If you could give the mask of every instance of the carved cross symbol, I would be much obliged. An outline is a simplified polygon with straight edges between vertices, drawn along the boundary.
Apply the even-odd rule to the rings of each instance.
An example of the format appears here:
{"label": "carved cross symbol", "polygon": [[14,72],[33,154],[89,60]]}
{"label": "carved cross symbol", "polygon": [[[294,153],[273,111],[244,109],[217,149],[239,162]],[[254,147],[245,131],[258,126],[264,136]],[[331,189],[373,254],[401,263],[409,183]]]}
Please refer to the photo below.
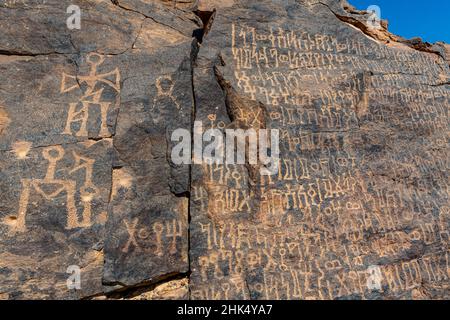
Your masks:
{"label": "carved cross symbol", "polygon": [[135,218],[130,225],[125,219],[124,222],[125,225],[129,236],[128,241],[125,246],[122,250],[124,252],[128,252],[129,250],[130,245],[132,244],[138,249],[140,248],[137,242],[135,237],[136,229],[138,222],[138,218]]}
{"label": "carved cross symbol", "polygon": [[[69,104],[69,107],[66,124],[63,134],[72,135],[72,123],[79,123],[79,127],[76,131],[76,136],[88,136],[88,127],[89,110],[92,105],[100,105],[101,125],[99,135],[101,137],[109,137],[110,135],[107,124],[108,111],[111,103],[100,101],[104,88],[95,89],[97,83],[103,83],[109,86],[120,94],[120,74],[118,68],[110,72],[102,74],[97,74],[97,69],[104,61],[104,57],[96,53],[89,53],[86,58],[87,62],[90,66],[90,71],[88,75],[82,76],[75,76],[64,73],[61,85],[61,93],[69,92],[79,88],[82,83],[86,84],[87,88],[78,102]],[[82,106],[79,108],[80,101]]]}
{"label": "carved cross symbol", "polygon": [[[77,76],[69,75],[63,72],[63,78],[61,86],[61,93],[69,92],[77,88],[79,88],[79,84],[84,83],[87,85],[87,89],[82,98],[82,99],[89,96],[93,95],[95,86],[99,81],[106,84],[114,89],[118,92],[120,92],[120,76],[119,69],[117,68],[110,72],[102,74],[97,74],[97,68],[104,62],[104,58],[102,55],[95,53],[89,53],[86,58],[87,62],[90,66],[90,71],[88,75],[84,76]],[[73,83],[74,81],[73,85],[69,86],[67,84],[71,79]],[[100,96],[94,97],[94,101],[98,102]]]}

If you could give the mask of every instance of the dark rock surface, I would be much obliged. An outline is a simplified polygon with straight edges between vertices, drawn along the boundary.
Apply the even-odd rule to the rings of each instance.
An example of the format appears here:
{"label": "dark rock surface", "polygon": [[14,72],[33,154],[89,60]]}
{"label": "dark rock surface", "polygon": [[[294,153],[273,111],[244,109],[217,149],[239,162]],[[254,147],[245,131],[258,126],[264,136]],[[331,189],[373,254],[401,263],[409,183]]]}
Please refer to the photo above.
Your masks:
{"label": "dark rock surface", "polygon": [[[448,229],[448,133],[449,65],[440,55],[416,50],[400,42],[393,42],[394,36],[375,38],[357,28],[365,17],[359,13],[352,14],[343,9],[338,1],[284,1],[282,6],[274,1],[243,2],[237,7],[218,9],[212,25],[199,53],[194,74],[196,101],[196,120],[207,122],[211,116],[226,127],[278,128],[281,133],[281,160],[278,175],[263,177],[250,166],[194,167],[191,198],[191,297],[195,299],[318,299],[439,298],[448,297]],[[380,280],[378,290],[369,289],[370,270],[377,270]]]}
{"label": "dark rock surface", "polygon": [[[277,0],[170,1],[156,0],[24,1],[0,0],[0,207],[0,299],[78,299],[82,298],[169,299],[449,299],[449,151],[449,45],[403,39],[388,32],[384,21],[377,30],[368,26],[369,15],[339,0]],[[280,169],[272,176],[262,176],[257,165],[176,165],[171,161],[172,131],[182,128],[193,131],[194,120],[202,121],[204,128],[278,129],[280,133]],[[66,28],[67,6],[77,4],[82,12],[80,30]],[[80,269],[81,289],[67,287],[72,266]]]}
{"label": "dark rock surface", "polygon": [[[1,64],[2,135],[0,141],[1,190],[0,291],[6,298],[81,298],[146,283],[156,283],[169,276],[188,273],[188,213],[189,167],[178,167],[170,164],[170,133],[177,127],[190,127],[193,104],[192,80],[193,44],[192,31],[201,27],[201,20],[193,13],[158,2],[125,1],[114,4],[108,1],[85,1],[78,3],[82,12],[81,29],[71,31],[66,26],[68,1],[33,1],[28,4],[6,2],[0,8],[2,34],[0,44],[4,59]],[[81,290],[67,290],[67,267],[77,265],[81,271]],[[24,22],[15,26],[10,23],[17,19]]]}

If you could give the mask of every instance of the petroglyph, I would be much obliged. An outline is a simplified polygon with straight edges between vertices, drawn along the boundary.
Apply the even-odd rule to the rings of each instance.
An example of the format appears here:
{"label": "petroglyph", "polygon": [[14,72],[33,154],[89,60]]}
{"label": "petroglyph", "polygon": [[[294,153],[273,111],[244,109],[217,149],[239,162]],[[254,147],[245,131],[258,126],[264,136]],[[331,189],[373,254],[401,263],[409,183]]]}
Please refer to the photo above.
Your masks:
{"label": "petroglyph", "polygon": [[[286,8],[268,1],[244,5],[246,14],[233,19],[233,10],[221,9],[221,16],[210,31],[199,53],[200,66],[194,76],[194,87],[202,86],[196,92],[196,121],[202,121],[212,128],[225,118],[227,127],[263,126],[280,129],[281,158],[277,173],[269,176],[259,176],[248,166],[207,165],[194,167],[191,200],[191,297],[197,299],[280,299],[397,298],[401,296],[423,297],[423,278],[443,288],[450,277],[447,267],[449,251],[445,249],[431,254],[424,254],[425,259],[409,259],[419,243],[425,246],[448,243],[448,220],[442,224],[441,208],[448,207],[448,177],[445,162],[447,151],[439,137],[448,135],[448,87],[423,85],[442,79],[442,70],[449,74],[449,69],[432,55],[412,50],[382,45],[339,21],[325,25],[313,22],[311,6],[290,7],[289,16],[281,23],[264,12],[274,12],[272,6]],[[326,5],[317,4],[313,7],[321,14],[332,14]],[[264,15],[264,23],[258,24],[250,18],[254,14]],[[260,105],[268,116],[262,117],[249,101]],[[429,144],[442,146],[432,152]],[[437,295],[446,295],[444,288]]]}
{"label": "petroglyph", "polygon": [[157,91],[157,96],[154,98],[153,103],[152,109],[153,109],[160,103],[162,99],[169,99],[174,106],[179,110],[181,107],[173,94],[175,84],[171,76],[167,75],[158,78],[155,85],[156,85]]}
{"label": "petroglyph", "polygon": [[71,229],[92,226],[92,220],[91,203],[98,195],[98,190],[92,181],[92,171],[95,160],[80,156],[73,151],[73,158],[75,162],[74,167],[68,170],[70,175],[81,170],[85,171],[84,185],[80,186],[79,190],[83,207],[81,218],[79,218],[75,201],[75,195],[77,191],[77,185],[75,180],[71,180],[59,179],[54,176],[57,169],[58,162],[62,160],[65,155],[65,151],[62,146],[47,147],[43,149],[42,156],[48,163],[46,174],[43,179],[22,179],[22,190],[19,203],[19,208],[17,218],[17,222],[14,227],[14,231],[23,232],[27,230],[26,223],[26,219],[29,203],[30,193],[35,192],[49,202],[53,201],[64,193],[66,201],[67,219],[66,229]]}
{"label": "petroglyph", "polygon": [[[107,102],[102,100],[102,94],[105,88],[98,87],[99,84],[103,84],[113,88],[119,95],[120,91],[120,73],[118,67],[110,72],[102,74],[98,74],[97,68],[102,65],[105,59],[102,55],[95,53],[91,53],[87,55],[86,60],[90,66],[90,70],[89,74],[85,76],[77,75],[70,75],[63,73],[60,93],[67,93],[77,89],[84,90],[79,86],[85,83],[86,87],[78,102],[70,103],[67,118],[66,125],[63,134],[72,135],[74,132],[76,136],[84,137],[88,137],[88,124],[90,107],[99,106],[101,115],[99,137],[105,138],[111,136],[107,124],[107,116],[112,102]],[[72,130],[72,123],[79,123],[79,130]]]}
{"label": "petroglyph", "polygon": [[[68,34],[61,16],[68,4],[64,1],[48,0],[33,10],[25,10],[20,0],[7,2],[1,39],[0,106],[0,299],[31,299],[129,298],[142,289],[151,291],[139,297],[205,299],[448,299],[450,222],[448,152],[449,64],[447,45],[404,42],[383,28],[379,36],[391,39],[389,44],[374,39],[364,24],[368,16],[337,0],[157,1],[80,1],[83,31]],[[196,120],[206,129],[229,130],[225,139],[238,130],[279,131],[279,164],[272,175],[262,175],[247,153],[241,164],[201,162],[192,165],[176,164],[171,157],[175,144],[169,137],[177,129],[196,135]],[[74,264],[80,267],[82,283],[81,290],[68,290],[66,269]],[[274,147],[266,151],[268,157],[278,152]],[[236,145],[245,146],[248,141],[236,139]],[[165,295],[170,282],[178,283]],[[32,21],[32,25],[21,24],[16,21]]]}

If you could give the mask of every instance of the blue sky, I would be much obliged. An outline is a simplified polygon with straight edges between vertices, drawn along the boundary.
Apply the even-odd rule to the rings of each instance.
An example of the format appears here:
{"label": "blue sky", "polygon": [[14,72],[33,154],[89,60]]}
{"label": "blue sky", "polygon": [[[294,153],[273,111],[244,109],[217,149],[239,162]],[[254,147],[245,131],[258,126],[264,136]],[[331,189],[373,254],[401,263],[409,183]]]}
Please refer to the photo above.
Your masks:
{"label": "blue sky", "polygon": [[392,0],[348,0],[356,9],[365,10],[371,5],[378,5],[381,9],[381,18],[389,20],[389,31],[408,39],[415,37],[420,37],[425,41],[433,43],[437,41],[443,41],[450,44],[450,0]]}

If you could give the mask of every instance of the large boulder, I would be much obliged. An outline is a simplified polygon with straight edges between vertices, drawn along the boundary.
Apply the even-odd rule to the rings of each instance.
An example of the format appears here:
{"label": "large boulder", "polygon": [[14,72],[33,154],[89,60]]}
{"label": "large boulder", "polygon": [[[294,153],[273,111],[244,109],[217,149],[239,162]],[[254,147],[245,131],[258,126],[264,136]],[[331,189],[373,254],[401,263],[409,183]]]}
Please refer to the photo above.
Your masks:
{"label": "large boulder", "polygon": [[[25,0],[0,2],[0,213],[0,299],[356,299],[449,299],[449,238],[448,113],[450,88],[449,47],[445,43],[429,44],[417,39],[407,40],[388,32],[386,21],[375,21],[370,12],[356,10],[344,0],[235,0],[213,1],[126,0],[98,1]],[[207,129],[279,132],[279,139],[267,139],[274,160],[278,141],[279,159],[270,166],[247,160],[241,164],[199,162],[191,165],[174,161],[172,135],[178,128],[195,136]],[[81,11],[80,29],[68,28],[76,9]]]}

